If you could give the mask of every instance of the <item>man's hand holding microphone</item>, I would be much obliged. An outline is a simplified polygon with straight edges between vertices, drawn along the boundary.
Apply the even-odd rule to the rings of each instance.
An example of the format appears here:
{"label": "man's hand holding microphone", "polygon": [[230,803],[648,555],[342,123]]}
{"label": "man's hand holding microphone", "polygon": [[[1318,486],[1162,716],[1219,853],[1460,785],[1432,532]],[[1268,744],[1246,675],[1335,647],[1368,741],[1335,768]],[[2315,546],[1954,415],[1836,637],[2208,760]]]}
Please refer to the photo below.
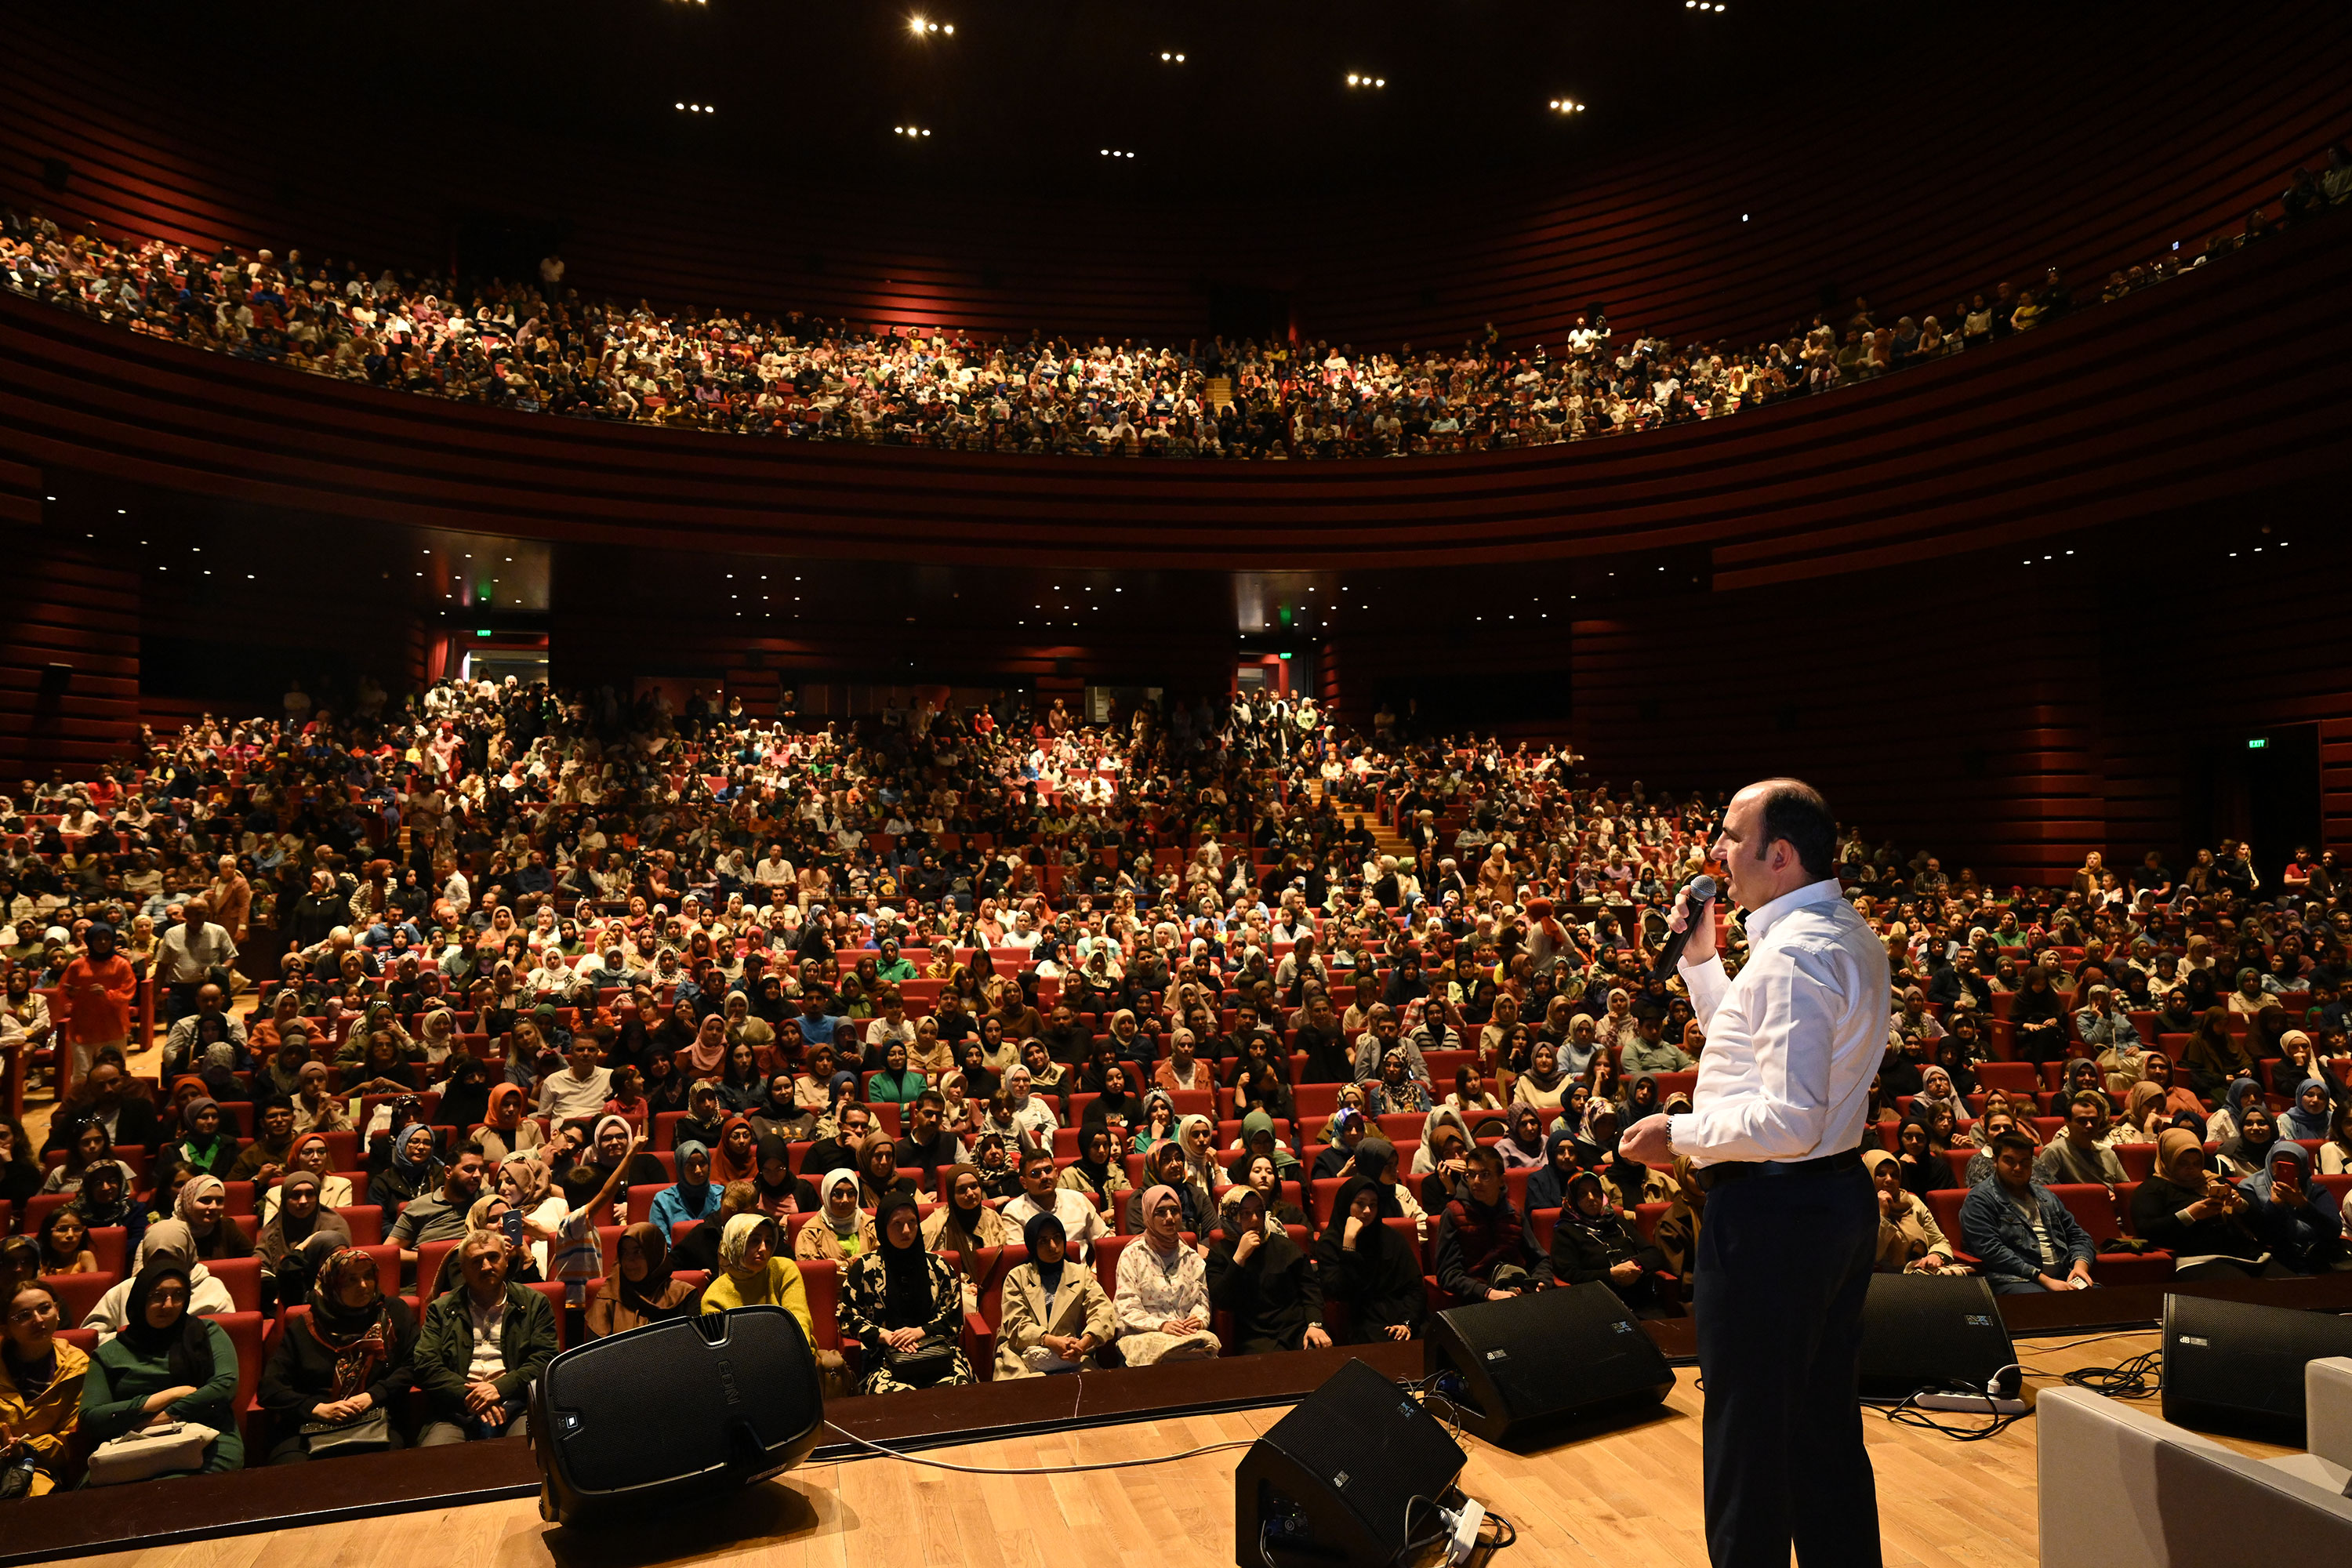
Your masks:
{"label": "man's hand holding microphone", "polygon": [[[1698,963],[1714,959],[1717,948],[1712,909],[1718,889],[1713,878],[1703,875],[1693,879],[1678,894],[1667,924],[1672,934],[1661,953],[1659,967],[1670,975],[1681,961]],[[1672,1157],[1668,1143],[1668,1117],[1662,1112],[1641,1119],[1625,1131],[1619,1144],[1622,1156],[1651,1167],[1670,1165]]]}

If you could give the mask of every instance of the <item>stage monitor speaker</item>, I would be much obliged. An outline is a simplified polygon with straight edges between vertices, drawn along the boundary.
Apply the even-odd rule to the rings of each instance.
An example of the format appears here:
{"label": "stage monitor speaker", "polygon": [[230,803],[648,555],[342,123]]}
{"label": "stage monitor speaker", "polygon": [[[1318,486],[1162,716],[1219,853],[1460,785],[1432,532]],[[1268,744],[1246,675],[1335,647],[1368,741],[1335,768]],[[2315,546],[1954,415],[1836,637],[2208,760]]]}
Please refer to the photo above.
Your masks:
{"label": "stage monitor speaker", "polygon": [[1460,1407],[1464,1427],[1492,1442],[1507,1445],[1536,1441],[1546,1429],[1576,1420],[1621,1414],[1661,1403],[1674,1386],[1674,1373],[1653,1340],[1607,1284],[1595,1281],[1570,1288],[1542,1290],[1507,1300],[1467,1304],[1439,1313],[1429,1332],[1436,1364],[1460,1375],[1460,1392],[1446,1391]]}
{"label": "stage monitor speaker", "polygon": [[1410,1394],[1362,1361],[1349,1361],[1251,1446],[1235,1473],[1235,1561],[1240,1568],[1264,1568],[1269,1558],[1280,1568],[1304,1563],[1391,1564],[1407,1540],[1433,1530],[1432,1506],[1453,1487],[1466,1458],[1441,1423]]}
{"label": "stage monitor speaker", "polygon": [[2352,1355],[2352,1317],[2168,1292],[2162,1324],[2161,1409],[2165,1421],[2194,1429],[2226,1432],[2300,1447],[2306,1441],[2305,1366],[2312,1360]]}
{"label": "stage monitor speaker", "polygon": [[762,1305],[654,1324],[582,1344],[556,1355],[530,1394],[530,1438],[542,1475],[541,1516],[568,1524],[610,1513],[639,1511],[739,1488],[797,1465],[816,1444],[824,1421],[822,1388],[814,1352],[796,1320],[781,1307]]}
{"label": "stage monitor speaker", "polygon": [[1989,1283],[1979,1277],[1934,1274],[1873,1274],[1865,1304],[1861,1360],[1860,1395],[1864,1400],[1898,1402],[1920,1391],[1955,1386],[1977,1392],[2018,1360]]}

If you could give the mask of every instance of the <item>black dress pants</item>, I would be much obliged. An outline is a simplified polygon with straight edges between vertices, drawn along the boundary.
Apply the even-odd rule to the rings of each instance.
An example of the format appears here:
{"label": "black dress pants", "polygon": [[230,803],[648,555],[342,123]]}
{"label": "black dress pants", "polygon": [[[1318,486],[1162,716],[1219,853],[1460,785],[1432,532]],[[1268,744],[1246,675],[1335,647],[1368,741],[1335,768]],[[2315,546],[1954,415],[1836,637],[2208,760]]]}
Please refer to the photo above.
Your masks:
{"label": "black dress pants", "polygon": [[1882,1563],[1873,1471],[1864,1447],[1857,1392],[1863,1318],[1877,1232],[1877,1208],[1868,1175],[1858,1168],[1784,1176],[1760,1173],[1719,1185],[1707,1196],[1694,1268],[1694,1303],[1705,1400],[1703,1422],[1706,1519],[1710,1558],[1716,1568],[1787,1568],[1792,1543],[1803,1568],[1874,1568]]}

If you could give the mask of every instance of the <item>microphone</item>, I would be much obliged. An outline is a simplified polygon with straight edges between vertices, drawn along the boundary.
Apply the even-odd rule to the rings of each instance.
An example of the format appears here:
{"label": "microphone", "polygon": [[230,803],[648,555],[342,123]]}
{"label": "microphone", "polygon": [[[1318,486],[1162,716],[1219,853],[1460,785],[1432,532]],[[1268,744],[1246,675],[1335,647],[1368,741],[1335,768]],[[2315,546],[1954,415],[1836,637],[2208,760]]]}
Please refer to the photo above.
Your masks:
{"label": "microphone", "polygon": [[[1694,877],[1683,889],[1688,896],[1689,921],[1683,931],[1669,931],[1654,970],[1654,977],[1663,984],[1675,976],[1680,958],[1690,937],[1689,926],[1701,918],[1703,906],[1711,904],[1718,895],[1717,884],[1711,876],[1702,873]],[[1710,910],[1703,918],[1713,919]]]}

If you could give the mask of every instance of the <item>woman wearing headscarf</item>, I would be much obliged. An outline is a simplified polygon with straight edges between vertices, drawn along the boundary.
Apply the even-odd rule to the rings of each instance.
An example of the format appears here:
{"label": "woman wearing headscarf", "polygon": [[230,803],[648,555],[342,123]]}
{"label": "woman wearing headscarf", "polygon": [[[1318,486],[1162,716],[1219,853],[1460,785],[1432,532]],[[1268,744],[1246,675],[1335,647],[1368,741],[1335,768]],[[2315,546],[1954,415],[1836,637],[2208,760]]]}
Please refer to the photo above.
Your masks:
{"label": "woman wearing headscarf", "polygon": [[158,1261],[144,1265],[130,1285],[125,1319],[119,1332],[98,1347],[83,1386],[79,1426],[86,1438],[102,1443],[144,1426],[184,1421],[211,1428],[216,1435],[203,1451],[202,1471],[208,1473],[241,1468],[245,1456],[234,1405],[239,1365],[234,1343],[219,1325],[190,1310],[191,1271],[176,1262]]}
{"label": "woman wearing headscarf", "polygon": [[2114,1127],[2110,1141],[2116,1144],[2153,1144],[2168,1122],[2165,1087],[2143,1079],[2131,1085],[2126,1096],[2125,1111]]}
{"label": "woman wearing headscarf", "polygon": [[2280,1141],[2276,1119],[2267,1107],[2257,1100],[2246,1103],[2238,1114],[2239,1128],[2235,1137],[2221,1142],[2218,1152],[2218,1168],[2225,1177],[2241,1180],[2256,1176],[2266,1169],[2272,1150]]}
{"label": "woman wearing headscarf", "polygon": [[699,1314],[696,1289],[672,1274],[668,1245],[659,1227],[645,1221],[625,1227],[617,1239],[611,1271],[604,1276],[585,1309],[585,1327],[590,1337],[604,1337],[656,1322]]}
{"label": "woman wearing headscarf", "polygon": [[193,1289],[193,1310],[203,1317],[236,1311],[236,1305],[225,1284],[215,1279],[196,1257],[194,1243],[184,1224],[174,1218],[163,1218],[150,1224],[132,1264],[133,1275],[115,1283],[87,1313],[79,1326],[109,1334],[118,1331],[128,1319],[130,1296],[137,1271],[153,1264],[172,1264],[188,1275]]}
{"label": "woman wearing headscarf", "polygon": [[988,1205],[982,1173],[974,1165],[959,1163],[947,1169],[941,1186],[947,1200],[919,1223],[924,1247],[938,1255],[955,1254],[962,1280],[966,1311],[978,1310],[980,1249],[1003,1247],[1014,1234],[999,1211]]}
{"label": "woman wearing headscarf", "polygon": [[2177,1128],[2167,1131],[2158,1140],[2154,1173],[2140,1184],[2131,1202],[2131,1232],[2176,1256],[2175,1279],[2286,1277],[2292,1272],[2269,1256],[2256,1226],[2252,1201],[2238,1187],[2208,1172],[2203,1150],[2194,1132]]}
{"label": "woman wearing headscarf", "polygon": [[652,1222],[660,1226],[665,1236],[674,1239],[678,1226],[688,1221],[704,1222],[719,1213],[723,1187],[711,1180],[711,1163],[709,1149],[697,1140],[680,1142],[674,1153],[677,1181],[654,1197],[648,1215]]}
{"label": "woman wearing headscarf", "polygon": [[131,1194],[131,1175],[128,1166],[117,1159],[94,1163],[86,1171],[80,1191],[64,1206],[79,1215],[87,1229],[120,1226],[125,1230],[126,1256],[136,1258],[148,1224],[147,1209]]}
{"label": "woman wearing headscarf", "polygon": [[321,1184],[316,1173],[299,1168],[289,1174],[275,1194],[282,1197],[275,1214],[263,1227],[255,1248],[260,1259],[264,1300],[280,1307],[299,1303],[308,1292],[320,1262],[330,1251],[352,1245],[352,1233],[341,1216],[320,1203]]}
{"label": "woman wearing headscarf", "polygon": [[2321,1078],[2312,1076],[2304,1078],[2294,1088],[2293,1103],[2279,1116],[2278,1129],[2282,1138],[2294,1141],[2322,1142],[2327,1137],[2330,1121],[2330,1097],[2328,1086]]}
{"label": "woman wearing headscarf", "polygon": [[443,1084],[436,1113],[443,1124],[463,1130],[488,1122],[491,1087],[489,1064],[468,1055],[457,1058],[449,1077]]}
{"label": "woman wearing headscarf", "polygon": [[165,1160],[180,1159],[200,1173],[224,1174],[234,1165],[239,1141],[226,1126],[228,1117],[215,1100],[201,1095],[182,1105],[179,1120],[180,1136],[176,1142],[164,1146],[158,1158]]}
{"label": "woman wearing headscarf", "polygon": [[1060,1171],[1055,1184],[1081,1192],[1098,1207],[1109,1212],[1130,1185],[1116,1139],[1107,1126],[1095,1122],[1080,1129],[1078,1159]]}
{"label": "woman wearing headscarf", "polygon": [[623,1186],[658,1184],[668,1181],[668,1173],[652,1152],[633,1147],[637,1135],[634,1125],[624,1116],[607,1113],[593,1123],[590,1140],[581,1161],[597,1172],[600,1177],[608,1176],[616,1165],[626,1165],[622,1180]]}
{"label": "woman wearing headscarf", "polygon": [[1214,1124],[1206,1115],[1192,1114],[1180,1119],[1175,1140],[1186,1157],[1183,1180],[1213,1212],[1215,1190],[1225,1183],[1223,1173],[1216,1164],[1214,1143]]}
{"label": "woman wearing headscarf", "polygon": [[1003,1283],[1002,1316],[997,1336],[994,1378],[998,1380],[1057,1373],[1094,1367],[1096,1352],[1117,1337],[1118,1324],[1112,1303],[1091,1268],[1066,1259],[1067,1236],[1060,1219],[1049,1210],[1033,1214],[1023,1232],[1028,1259],[1009,1271]]}
{"label": "woman wearing headscarf", "polygon": [[2259,1085],[2252,1077],[2231,1079],[2221,1097],[2222,1104],[2205,1120],[2205,1140],[2224,1149],[2238,1138],[2245,1113],[2249,1108],[2263,1103]]}
{"label": "woman wearing headscarf", "polygon": [[709,1281],[702,1294],[701,1313],[708,1314],[741,1307],[771,1304],[785,1309],[797,1321],[814,1350],[817,1348],[803,1279],[795,1262],[781,1255],[778,1227],[767,1215],[743,1212],[728,1218],[718,1249],[721,1271]]}
{"label": "woman wearing headscarf", "polygon": [[1511,1093],[1515,1119],[1517,1108],[1528,1107],[1546,1113],[1558,1113],[1573,1075],[1562,1069],[1559,1047],[1549,1041],[1539,1041],[1534,1046],[1531,1062],[1516,1080]]}
{"label": "woman wearing headscarf", "polygon": [[383,1209],[386,1226],[406,1203],[430,1191],[436,1184],[437,1163],[433,1130],[420,1120],[401,1124],[394,1130],[386,1142],[386,1164],[370,1178],[366,1201]]}
{"label": "woman wearing headscarf", "polygon": [[[526,1237],[541,1238],[557,1230],[571,1214],[552,1167],[530,1154],[512,1155],[498,1168],[497,1193],[523,1215]],[[524,1247],[541,1279],[551,1279],[550,1244],[546,1239],[531,1239]],[[511,1271],[509,1278],[528,1282],[531,1276]],[[524,1259],[519,1254],[512,1266],[519,1270]]]}
{"label": "woman wearing headscarf", "polygon": [[1873,1269],[1877,1272],[1967,1272],[1955,1263],[1951,1246],[1926,1203],[1903,1184],[1901,1163],[1885,1149],[1871,1148],[1864,1151],[1861,1158],[1873,1182],[1879,1211],[1878,1245]]}
{"label": "woman wearing headscarf", "polygon": [[251,1256],[255,1248],[235,1219],[226,1213],[226,1186],[217,1176],[199,1175],[191,1178],[181,1189],[174,1202],[173,1215],[188,1227],[198,1260]]}
{"label": "woman wearing headscarf", "polygon": [[1219,1234],[1205,1265],[1211,1308],[1234,1315],[1237,1354],[1327,1346],[1332,1342],[1322,1325],[1322,1293],[1312,1260],[1266,1213],[1264,1196],[1254,1188],[1237,1185],[1224,1195]]}
{"label": "woman wearing headscarf", "polygon": [[1578,1160],[1573,1130],[1564,1124],[1554,1128],[1545,1141],[1546,1162],[1531,1173],[1526,1193],[1527,1207],[1530,1213],[1566,1207],[1571,1180],[1582,1168]]}
{"label": "woman wearing headscarf", "polygon": [[1395,1146],[1376,1133],[1364,1138],[1356,1148],[1352,1173],[1360,1174],[1374,1183],[1381,1197],[1383,1218],[1404,1218],[1412,1221],[1416,1238],[1426,1238],[1431,1219],[1413,1187],[1402,1180],[1402,1166]]}
{"label": "woman wearing headscarf", "polygon": [[1356,1342],[1415,1338],[1428,1319],[1428,1302],[1416,1245],[1381,1222],[1381,1195],[1377,1184],[1362,1177],[1351,1177],[1340,1186],[1331,1221],[1316,1247],[1320,1287],[1326,1298],[1346,1308],[1349,1338]]}
{"label": "woman wearing headscarf", "polygon": [[856,1257],[876,1247],[877,1242],[873,1217],[860,1206],[860,1182],[856,1169],[843,1167],[828,1172],[818,1185],[819,1204],[814,1218],[801,1226],[794,1240],[793,1256],[801,1261],[831,1261],[845,1266]]}
{"label": "woman wearing headscarf", "polygon": [[522,1088],[511,1083],[499,1083],[489,1089],[484,1123],[473,1135],[471,1142],[480,1149],[486,1165],[501,1165],[513,1155],[528,1153],[544,1144],[547,1136],[537,1121],[525,1115],[526,1100]]}
{"label": "woman wearing headscarf", "polygon": [[1922,1088],[1912,1099],[1908,1112],[1909,1117],[1924,1123],[1931,1110],[1939,1107],[1950,1110],[1956,1119],[1966,1118],[1967,1110],[1948,1073],[1939,1065],[1930,1064],[1922,1068]]}
{"label": "woman wearing headscarf", "polygon": [[729,1116],[722,1124],[718,1142],[711,1146],[711,1180],[720,1185],[755,1179],[758,1173],[757,1134],[748,1116],[739,1113]]}
{"label": "woman wearing headscarf", "polygon": [[90,1364],[88,1354],[58,1336],[60,1304],[49,1288],[33,1278],[0,1286],[0,1461],[12,1469],[23,1468],[27,1487],[21,1496],[42,1496],[53,1491],[67,1470],[70,1447],[77,1438],[82,1392]]}
{"label": "woman wearing headscarf", "polygon": [[854,1260],[844,1273],[839,1300],[840,1333],[864,1346],[865,1374],[860,1392],[872,1394],[970,1384],[974,1374],[957,1342],[963,1318],[963,1292],[953,1269],[924,1247],[915,1198],[908,1192],[892,1192],[883,1196],[875,1218],[879,1245]]}
{"label": "woman wearing headscarf", "polygon": [[2181,1049],[2177,1065],[2200,1097],[2219,1098],[2234,1079],[2252,1079],[2256,1072],[2256,1064],[2240,1038],[2230,1030],[2231,1015],[2226,1007],[2213,1006],[2204,1010],[2188,1043]]}
{"label": "woman wearing headscarf", "polygon": [[1664,1254],[1624,1220],[1596,1173],[1580,1170],[1571,1176],[1553,1231],[1549,1260],[1554,1279],[1563,1287],[1603,1281],[1636,1316],[1661,1317],[1669,1304],[1661,1292],[1660,1276],[1669,1272]]}
{"label": "woman wearing headscarf", "polygon": [[765,1093],[761,1101],[750,1110],[749,1116],[755,1133],[763,1137],[772,1133],[789,1141],[804,1135],[815,1125],[815,1112],[802,1106],[796,1097],[794,1078],[787,1071],[777,1071],[768,1076]]}
{"label": "woman wearing headscarf", "polygon": [[2255,1226],[2279,1262],[2302,1274],[2318,1274],[2331,1271],[2346,1255],[2346,1239],[2340,1208],[2332,1192],[2314,1180],[2311,1158],[2299,1143],[2282,1139],[2273,1145],[2263,1170],[2242,1184],[2242,1190],[2252,1205]]}
{"label": "woman wearing headscarf", "polygon": [[1121,1329],[1120,1350],[1128,1365],[1147,1365],[1167,1361],[1213,1357],[1220,1352],[1220,1342],[1210,1330],[1211,1312],[1205,1264],[1199,1252],[1182,1242],[1185,1211],[1175,1187],[1162,1183],[1142,1193],[1139,1205],[1145,1226],[1141,1236],[1119,1253],[1114,1305]]}
{"label": "woman wearing headscarf", "polygon": [[268,1458],[272,1465],[310,1459],[311,1440],[383,1409],[394,1416],[386,1428],[384,1447],[404,1447],[397,1415],[414,1382],[413,1360],[418,1329],[407,1301],[383,1294],[375,1261],[365,1251],[346,1246],[331,1252],[320,1266],[307,1293],[309,1312],[284,1318],[275,1351],[262,1374],[258,1402],[276,1417],[277,1437]]}
{"label": "woman wearing headscarf", "polygon": [[1262,1110],[1254,1110],[1244,1117],[1230,1159],[1224,1167],[1224,1181],[1235,1184],[1244,1184],[1249,1162],[1261,1155],[1274,1160],[1278,1172],[1286,1170],[1286,1179],[1297,1179],[1301,1163],[1279,1140],[1272,1117]]}
{"label": "woman wearing headscarf", "polygon": [[2205,1105],[2193,1089],[2178,1080],[2174,1063],[2169,1055],[2151,1048],[2142,1054],[2143,1080],[2158,1084],[2165,1089],[2165,1103],[2168,1113],[2190,1112],[2202,1118]]}
{"label": "woman wearing headscarf", "polygon": [[1544,1163],[1546,1152],[1541,1113],[1533,1104],[1523,1102],[1510,1109],[1510,1132],[1494,1146],[1507,1169],[1536,1169]]}
{"label": "woman wearing headscarf", "polygon": [[[692,1042],[677,1057],[679,1070],[695,1079],[717,1079],[723,1071],[726,1064],[727,1044],[725,1018],[720,1014],[713,1013],[696,1026]],[[679,1008],[686,1010],[683,1017],[691,1018],[690,1003],[680,1002]]]}
{"label": "woman wearing headscarf", "polygon": [[1620,1125],[1625,1127],[1664,1110],[1657,1073],[1645,1070],[1634,1073],[1625,1079],[1619,1100]]}
{"label": "woman wearing headscarf", "polygon": [[911,1178],[898,1175],[895,1161],[895,1142],[887,1132],[877,1131],[870,1132],[859,1145],[857,1152],[861,1206],[877,1211],[881,1198],[893,1192],[902,1192],[912,1197],[916,1189]]}

